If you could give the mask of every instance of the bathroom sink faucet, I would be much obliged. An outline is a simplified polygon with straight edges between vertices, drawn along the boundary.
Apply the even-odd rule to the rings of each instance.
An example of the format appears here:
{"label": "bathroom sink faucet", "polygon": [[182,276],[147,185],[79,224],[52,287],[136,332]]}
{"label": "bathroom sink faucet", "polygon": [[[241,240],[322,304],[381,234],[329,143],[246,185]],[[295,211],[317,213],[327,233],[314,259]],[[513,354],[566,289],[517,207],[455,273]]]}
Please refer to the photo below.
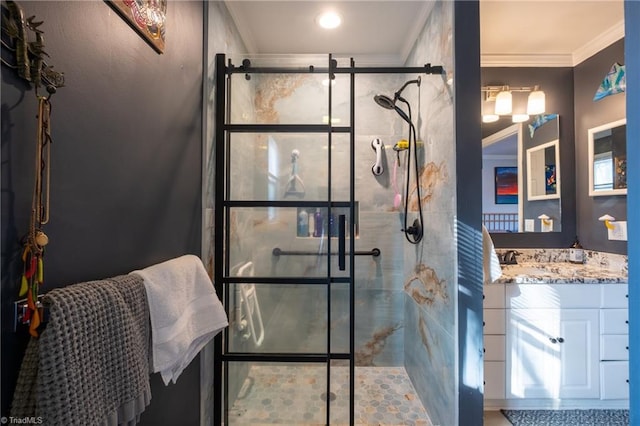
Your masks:
{"label": "bathroom sink faucet", "polygon": [[507,250],[503,255],[500,263],[508,265],[517,264],[517,260],[516,258],[517,252],[513,250]]}

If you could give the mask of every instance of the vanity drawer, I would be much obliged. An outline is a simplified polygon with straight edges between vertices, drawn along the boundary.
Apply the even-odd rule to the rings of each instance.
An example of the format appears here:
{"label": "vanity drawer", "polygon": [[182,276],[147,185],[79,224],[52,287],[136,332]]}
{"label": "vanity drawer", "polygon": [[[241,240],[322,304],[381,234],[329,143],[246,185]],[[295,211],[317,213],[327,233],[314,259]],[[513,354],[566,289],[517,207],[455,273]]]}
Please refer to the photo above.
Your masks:
{"label": "vanity drawer", "polygon": [[483,309],[484,319],[483,335],[504,335],[506,330],[505,325],[505,309]]}
{"label": "vanity drawer", "polygon": [[628,334],[628,309],[602,309],[600,312],[600,335],[611,334]]}
{"label": "vanity drawer", "polygon": [[624,334],[619,334],[617,335],[600,335],[600,360],[604,361],[615,360],[629,360],[628,341],[628,335]]}
{"label": "vanity drawer", "polygon": [[601,308],[628,308],[628,284],[603,284],[601,287]]}
{"label": "vanity drawer", "polygon": [[506,383],[505,374],[505,362],[499,361],[486,361],[484,364],[484,399],[505,399],[505,387]]}
{"label": "vanity drawer", "polygon": [[483,307],[486,309],[500,309],[505,307],[505,284],[488,284],[483,286]]}
{"label": "vanity drawer", "polygon": [[484,361],[505,361],[505,335],[484,335]]}
{"label": "vanity drawer", "polygon": [[629,399],[628,369],[628,361],[605,361],[600,363],[600,399]]}
{"label": "vanity drawer", "polygon": [[544,284],[519,284],[506,286],[506,294],[507,308],[516,309],[553,308],[573,309],[588,308],[599,308],[601,303],[600,284],[554,284],[550,285]]}

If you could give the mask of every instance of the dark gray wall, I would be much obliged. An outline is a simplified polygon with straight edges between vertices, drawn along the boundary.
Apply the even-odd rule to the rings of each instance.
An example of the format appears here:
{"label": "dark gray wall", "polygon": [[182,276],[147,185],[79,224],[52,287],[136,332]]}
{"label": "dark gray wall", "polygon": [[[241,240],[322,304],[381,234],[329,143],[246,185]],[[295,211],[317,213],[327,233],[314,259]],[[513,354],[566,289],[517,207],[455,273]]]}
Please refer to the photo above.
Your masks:
{"label": "dark gray wall", "polygon": [[[471,426],[483,424],[483,383],[482,288],[482,249],[481,232],[482,192],[481,112],[480,103],[477,95],[480,90],[479,66],[480,60],[479,29],[479,0],[455,2],[454,11],[455,103],[456,179],[458,252],[458,363],[459,391],[458,395],[459,415],[458,425]],[[471,98],[478,102],[468,102]]]}
{"label": "dark gray wall", "polygon": [[[534,228],[536,232],[540,231],[542,226],[541,221],[537,219],[540,215],[545,214],[553,219],[553,232],[559,232],[561,229],[561,199],[538,200],[528,201],[528,190],[527,150],[548,142],[559,139],[559,125],[560,119],[553,119],[541,126],[535,132],[532,138],[527,124],[524,129],[523,134],[522,161],[519,167],[523,174],[523,213],[524,219],[534,219]],[[545,151],[550,151],[553,161],[548,161],[544,164],[549,164],[555,161],[555,151],[552,147],[548,147]],[[564,172],[560,167],[561,184],[560,189],[564,182]]]}
{"label": "dark gray wall", "polygon": [[596,102],[593,101],[594,94],[614,62],[625,64],[624,47],[624,40],[620,40],[575,67],[574,71],[575,81],[575,128],[576,136],[575,143],[576,157],[577,223],[578,235],[583,246],[588,249],[623,254],[627,254],[627,243],[623,241],[609,241],[606,228],[598,221],[599,217],[605,214],[610,214],[618,220],[627,220],[627,199],[626,195],[590,197],[588,189],[588,129],[610,122],[625,118],[626,93],[608,96]]}
{"label": "dark gray wall", "polygon": [[[481,77],[482,85],[492,85],[529,86],[538,84],[546,95],[546,112],[559,114],[560,159],[561,179],[561,201],[562,223],[561,232],[543,233],[516,233],[510,234],[500,233],[492,234],[492,239],[496,247],[528,248],[533,247],[569,247],[576,234],[575,217],[576,213],[574,123],[573,68],[567,67],[539,68],[524,68],[492,67],[481,69]],[[512,122],[503,119],[492,125],[482,125],[483,138],[511,124]]]}
{"label": "dark gray wall", "polygon": [[[21,2],[26,16],[35,15],[43,24],[48,62],[65,73],[66,85],[52,99],[51,222],[44,228],[50,239],[45,258],[45,282],[42,291],[75,283],[122,274],[187,253],[199,254],[201,237],[201,175],[203,3],[182,1],[168,3],[166,49],[160,56],[104,2]],[[10,70],[2,66],[2,400],[1,415],[7,415],[27,335],[26,330],[11,332],[11,303],[16,299],[21,268],[19,239],[27,232],[32,186],[36,101],[33,91]],[[165,387],[157,374],[152,376],[152,401],[142,417],[142,425],[199,425],[199,362],[197,358],[175,384]]]}

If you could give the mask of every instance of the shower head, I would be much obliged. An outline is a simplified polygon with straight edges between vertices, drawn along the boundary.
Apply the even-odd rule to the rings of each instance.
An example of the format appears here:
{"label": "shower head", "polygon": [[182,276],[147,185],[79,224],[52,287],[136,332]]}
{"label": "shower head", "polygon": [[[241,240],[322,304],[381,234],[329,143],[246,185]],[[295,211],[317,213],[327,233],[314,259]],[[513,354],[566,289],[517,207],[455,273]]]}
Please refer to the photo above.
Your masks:
{"label": "shower head", "polygon": [[408,102],[400,95],[409,84],[415,84],[419,87],[421,83],[421,79],[419,75],[418,78],[414,80],[410,80],[404,83],[400,89],[394,93],[393,99],[385,95],[377,94],[374,96],[374,100],[377,104],[385,109],[394,110],[406,121],[411,124],[411,120],[404,111],[397,106],[396,103],[399,100],[407,104],[408,106]]}
{"label": "shower head", "polygon": [[374,101],[380,106],[386,109],[394,110],[406,121],[411,124],[411,120],[410,119],[405,112],[396,105],[396,101],[399,99],[406,102],[405,100],[396,93],[396,95],[393,100],[387,96],[378,94],[374,96]]}
{"label": "shower head", "polygon": [[395,101],[388,97],[389,96],[383,95],[378,94],[374,96],[374,101],[380,106],[386,109],[390,109],[391,110],[395,109]]}

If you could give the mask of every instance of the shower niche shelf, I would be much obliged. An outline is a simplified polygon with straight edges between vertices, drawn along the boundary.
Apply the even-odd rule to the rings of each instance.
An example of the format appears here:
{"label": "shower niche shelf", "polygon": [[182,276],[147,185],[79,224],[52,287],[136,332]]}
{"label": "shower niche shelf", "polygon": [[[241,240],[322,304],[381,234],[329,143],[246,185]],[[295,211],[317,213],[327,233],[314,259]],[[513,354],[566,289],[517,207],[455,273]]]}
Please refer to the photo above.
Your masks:
{"label": "shower niche shelf", "polygon": [[[338,239],[338,218],[341,214],[346,216],[346,232],[345,236],[348,240],[351,236],[350,209],[345,207],[334,207],[329,214],[326,208],[303,207],[298,207],[296,213],[296,227],[295,232],[297,238],[304,239],[334,238]],[[359,205],[356,200],[354,208],[353,233],[357,240],[359,237]]]}

